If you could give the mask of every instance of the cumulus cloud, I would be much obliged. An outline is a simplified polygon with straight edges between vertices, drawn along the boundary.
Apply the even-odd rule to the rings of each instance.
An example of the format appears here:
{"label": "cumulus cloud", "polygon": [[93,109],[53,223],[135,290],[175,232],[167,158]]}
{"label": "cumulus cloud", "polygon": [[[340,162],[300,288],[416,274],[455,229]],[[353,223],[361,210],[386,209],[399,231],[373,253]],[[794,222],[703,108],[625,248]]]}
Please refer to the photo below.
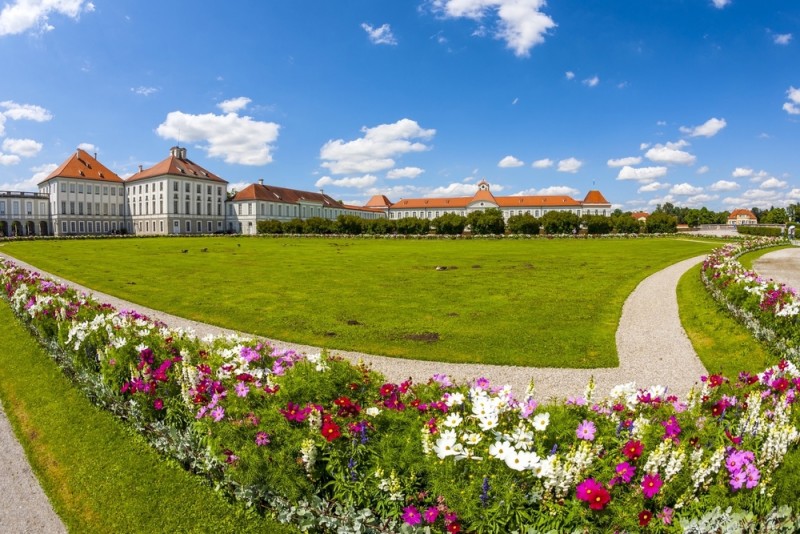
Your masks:
{"label": "cumulus cloud", "polygon": [[613,159],[609,159],[606,164],[610,167],[620,167],[637,165],[641,163],[642,159],[641,157],[624,157],[626,158]]}
{"label": "cumulus cloud", "polygon": [[655,181],[646,185],[644,185],[637,190],[638,193],[647,193],[665,189],[670,187],[671,184],[667,183],[663,183]]}
{"label": "cumulus cloud", "polygon": [[91,143],[82,143],[78,144],[77,148],[85,151],[88,153],[96,153],[100,151],[98,147],[95,145]]}
{"label": "cumulus cloud", "polygon": [[19,34],[31,29],[41,32],[51,31],[55,28],[50,22],[50,15],[59,14],[77,20],[82,13],[94,11],[94,3],[84,0],[16,0],[11,3],[6,3],[0,13],[0,36]]}
{"label": "cumulus cloud", "polygon": [[713,191],[731,191],[738,190],[741,186],[737,183],[732,181],[720,180],[715,182],[709,186],[709,189]]}
{"label": "cumulus cloud", "polygon": [[[448,197],[471,196],[477,192],[478,188],[476,184],[472,183],[452,183],[448,185],[436,188],[427,192],[424,196],[427,197]],[[496,190],[498,188],[492,188]]]}
{"label": "cumulus cloud", "polygon": [[320,150],[320,158],[325,161],[321,165],[334,174],[370,173],[392,168],[395,164],[394,158],[410,152],[421,152],[430,148],[415,139],[429,140],[436,134],[436,129],[423,129],[415,121],[405,118],[391,124],[382,124],[371,128],[362,127],[363,137],[350,141],[339,139],[326,142]]}
{"label": "cumulus cloud", "polygon": [[324,176],[316,181],[315,186],[319,188],[331,185],[340,187],[355,188],[365,188],[374,185],[377,179],[375,175],[367,174],[360,177],[345,177],[347,178],[334,179],[328,176]]}
{"label": "cumulus cloud", "polygon": [[689,145],[686,141],[682,140],[675,143],[657,144],[647,150],[645,156],[652,161],[658,163],[677,164],[690,165],[694,164],[696,160],[696,156],[680,149]]}
{"label": "cumulus cloud", "polygon": [[760,187],[764,189],[773,189],[784,188],[788,185],[786,181],[782,181],[774,177],[772,177],[760,183]]}
{"label": "cumulus cloud", "polygon": [[257,121],[247,116],[240,116],[234,112],[221,115],[209,113],[197,115],[175,111],[168,113],[165,121],[157,127],[156,132],[161,138],[193,142],[202,142],[209,157],[223,158],[226,163],[249,165],[263,165],[272,162],[273,143],[277,140],[280,126],[276,123]]}
{"label": "cumulus cloud", "polygon": [[664,195],[666,196],[650,199],[647,204],[650,206],[662,205],[666,203],[670,203],[674,204],[676,202],[676,198],[672,195]]}
{"label": "cumulus cloud", "polygon": [[718,9],[722,9],[731,3],[732,0],[712,0],[712,5]]}
{"label": "cumulus cloud", "polygon": [[728,208],[757,207],[765,209],[774,206],[784,206],[800,200],[800,190],[794,189],[787,193],[772,189],[750,189],[736,197],[727,197],[722,201]]}
{"label": "cumulus cloud", "polygon": [[8,138],[3,141],[2,148],[6,152],[23,157],[33,157],[41,151],[43,145],[35,140],[29,139],[14,139]]}
{"label": "cumulus cloud", "polygon": [[696,173],[700,175],[708,173],[710,170],[710,169],[707,165],[703,165],[697,169]]}
{"label": "cumulus cloud", "polygon": [[692,137],[712,137],[728,125],[725,119],[712,118],[701,125],[692,127],[680,127],[680,131]]}
{"label": "cumulus cloud", "polygon": [[749,168],[744,168],[738,167],[732,172],[732,176],[737,178],[744,177],[748,177],[753,175],[753,169]]}
{"label": "cumulus cloud", "polygon": [[703,192],[703,188],[694,186],[688,183],[682,183],[674,186],[670,189],[670,194],[675,195],[687,196],[692,195],[697,195]]}
{"label": "cumulus cloud", "polygon": [[595,87],[599,84],[600,80],[598,76],[594,75],[596,76],[582,80],[584,81],[581,82],[589,87]]}
{"label": "cumulus cloud", "polygon": [[9,166],[18,164],[21,160],[19,156],[15,155],[4,154],[0,153],[0,165],[5,166]]}
{"label": "cumulus cloud", "polygon": [[159,90],[154,87],[140,86],[135,88],[131,88],[131,91],[136,94],[147,97],[157,92]]}
{"label": "cumulus cloud", "polygon": [[571,71],[566,71],[565,76],[567,80],[573,80],[575,77],[575,73]]}
{"label": "cumulus cloud", "polygon": [[792,33],[786,34],[777,34],[773,36],[773,40],[775,44],[782,45],[788,45],[792,38]]}
{"label": "cumulus cloud", "polygon": [[783,108],[786,112],[792,115],[796,115],[800,114],[800,89],[791,86],[787,91],[787,97],[789,102],[784,103]]}
{"label": "cumulus cloud", "polygon": [[393,169],[388,172],[386,176],[389,179],[397,179],[406,178],[413,179],[415,178],[424,172],[424,169],[417,167],[405,167],[397,169]]}
{"label": "cumulus cloud", "polygon": [[508,155],[501,159],[498,163],[498,167],[503,168],[509,168],[520,167],[524,165],[524,162],[514,157],[515,156]]}
{"label": "cumulus cloud", "polygon": [[34,184],[37,184],[43,180],[48,176],[58,167],[56,164],[51,163],[49,164],[45,164],[33,167],[31,169],[34,173],[30,180],[28,180]]}
{"label": "cumulus cloud", "polygon": [[701,206],[707,203],[719,198],[718,195],[699,194],[697,195],[689,196],[684,202],[689,206]]}
{"label": "cumulus cloud", "polygon": [[[432,4],[435,10],[446,17],[455,18],[467,18],[480,23],[489,15],[497,15],[497,27],[494,34],[496,38],[505,41],[506,45],[517,57],[527,57],[533,47],[544,42],[547,32],[556,27],[556,23],[540,10],[546,6],[546,0],[432,0]],[[484,31],[480,30],[475,35],[482,35]]]}
{"label": "cumulus cloud", "polygon": [[551,186],[541,189],[533,189],[523,190],[511,196],[566,196],[575,197],[580,195],[580,190],[567,186]]}
{"label": "cumulus cloud", "polygon": [[634,180],[643,183],[648,183],[666,175],[667,173],[667,167],[660,166],[636,168],[629,166],[625,166],[618,172],[617,180]]}
{"label": "cumulus cloud", "polygon": [[237,113],[242,110],[246,108],[248,104],[250,104],[252,100],[246,97],[238,97],[232,99],[226,100],[216,105],[220,109],[225,113]]}
{"label": "cumulus cloud", "polygon": [[366,22],[361,24],[362,29],[366,32],[370,41],[374,44],[397,45],[397,41],[391,29],[389,24],[384,24],[379,27],[374,27]]}
{"label": "cumulus cloud", "polygon": [[6,110],[1,113],[6,117],[13,120],[31,120],[37,122],[45,122],[50,120],[54,117],[49,111],[42,107],[28,104],[20,104],[13,101],[1,101],[0,107]]}
{"label": "cumulus cloud", "polygon": [[544,159],[537,160],[533,162],[531,166],[534,168],[543,169],[552,167],[554,164],[553,160],[552,160],[548,158],[544,158]]}
{"label": "cumulus cloud", "polygon": [[583,162],[573,157],[561,160],[558,163],[557,170],[560,172],[572,173],[576,173],[583,166]]}

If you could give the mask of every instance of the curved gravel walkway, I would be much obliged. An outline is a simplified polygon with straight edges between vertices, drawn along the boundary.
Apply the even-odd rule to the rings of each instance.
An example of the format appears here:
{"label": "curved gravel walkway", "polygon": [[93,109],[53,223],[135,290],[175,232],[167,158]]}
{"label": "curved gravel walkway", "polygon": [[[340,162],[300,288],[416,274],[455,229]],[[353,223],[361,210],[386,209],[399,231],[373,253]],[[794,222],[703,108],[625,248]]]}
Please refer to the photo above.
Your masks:
{"label": "curved gravel walkway", "polygon": [[754,270],[762,276],[768,278],[781,282],[800,291],[800,248],[793,247],[770,252],[762,256],[753,263]]}

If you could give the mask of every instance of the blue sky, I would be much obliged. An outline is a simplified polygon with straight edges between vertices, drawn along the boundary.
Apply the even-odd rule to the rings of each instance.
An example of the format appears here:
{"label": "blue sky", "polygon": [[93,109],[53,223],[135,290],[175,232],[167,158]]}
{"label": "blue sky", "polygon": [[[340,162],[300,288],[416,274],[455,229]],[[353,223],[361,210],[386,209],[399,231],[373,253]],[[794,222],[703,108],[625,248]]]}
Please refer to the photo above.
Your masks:
{"label": "blue sky", "polygon": [[364,203],[372,194],[385,194],[393,201],[411,197],[472,195],[480,178],[489,181],[495,194],[567,194],[581,199],[592,188],[599,189],[616,208],[651,211],[659,202],[718,210],[800,202],[800,3],[795,0],[550,0],[389,0],[222,2],[123,0],[6,0],[0,13],[0,190],[30,190],[78,146],[97,153],[100,161],[124,177],[165,158],[171,145],[186,146],[191,159],[229,181],[234,189],[262,178],[266,184],[325,192],[350,204]]}

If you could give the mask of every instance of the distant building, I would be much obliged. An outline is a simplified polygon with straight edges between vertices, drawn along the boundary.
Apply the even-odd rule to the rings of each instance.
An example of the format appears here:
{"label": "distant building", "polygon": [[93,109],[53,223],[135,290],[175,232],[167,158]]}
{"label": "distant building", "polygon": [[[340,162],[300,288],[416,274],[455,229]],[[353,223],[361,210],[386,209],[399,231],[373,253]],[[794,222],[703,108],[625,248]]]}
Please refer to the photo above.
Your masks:
{"label": "distant building", "polygon": [[8,191],[0,191],[0,236],[17,236],[50,235],[51,229],[51,220],[49,210],[49,195],[40,193]]}
{"label": "distant building", "polygon": [[389,219],[400,219],[406,217],[415,217],[431,219],[450,213],[466,216],[474,211],[496,208],[500,210],[506,220],[513,215],[529,214],[538,218],[550,211],[568,211],[578,216],[589,215],[599,215],[610,216],[611,205],[598,190],[590,190],[582,202],[571,197],[564,195],[495,196],[491,193],[489,184],[483,179],[478,185],[478,190],[472,197],[447,197],[403,199],[393,204],[383,195],[373,196],[365,206],[382,210]]}
{"label": "distant building", "polygon": [[238,193],[228,202],[227,215],[227,230],[238,233],[251,234],[257,233],[257,222],[263,220],[274,220],[285,222],[294,219],[303,220],[314,217],[335,220],[341,215],[351,215],[367,219],[384,218],[385,214],[379,209],[346,205],[321,192],[311,192],[263,184],[263,179],[255,184],[251,184]]}
{"label": "distant building", "polygon": [[646,212],[633,212],[631,215],[634,219],[641,223],[646,223],[647,219],[650,215]]}
{"label": "distant building", "polygon": [[728,217],[727,221],[729,225],[754,225],[758,223],[757,217],[751,210],[743,209],[735,209]]}

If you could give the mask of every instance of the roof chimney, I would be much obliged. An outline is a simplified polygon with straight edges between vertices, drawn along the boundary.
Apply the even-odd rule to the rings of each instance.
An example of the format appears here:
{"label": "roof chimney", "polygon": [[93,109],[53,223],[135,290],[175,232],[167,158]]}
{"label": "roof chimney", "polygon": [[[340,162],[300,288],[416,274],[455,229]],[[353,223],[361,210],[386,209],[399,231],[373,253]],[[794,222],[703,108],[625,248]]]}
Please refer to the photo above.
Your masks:
{"label": "roof chimney", "polygon": [[185,160],[187,157],[187,150],[184,146],[184,148],[180,148],[180,159],[181,159]]}
{"label": "roof chimney", "polygon": [[173,146],[175,147],[171,147],[170,151],[170,155],[173,157],[180,158],[180,148],[177,146]]}
{"label": "roof chimney", "polygon": [[143,170],[143,165],[141,164],[138,165],[139,172],[142,172]]}
{"label": "roof chimney", "polygon": [[263,185],[263,179],[259,179],[258,181],[259,185]]}
{"label": "roof chimney", "polygon": [[94,159],[97,159],[97,152],[94,152]]}

